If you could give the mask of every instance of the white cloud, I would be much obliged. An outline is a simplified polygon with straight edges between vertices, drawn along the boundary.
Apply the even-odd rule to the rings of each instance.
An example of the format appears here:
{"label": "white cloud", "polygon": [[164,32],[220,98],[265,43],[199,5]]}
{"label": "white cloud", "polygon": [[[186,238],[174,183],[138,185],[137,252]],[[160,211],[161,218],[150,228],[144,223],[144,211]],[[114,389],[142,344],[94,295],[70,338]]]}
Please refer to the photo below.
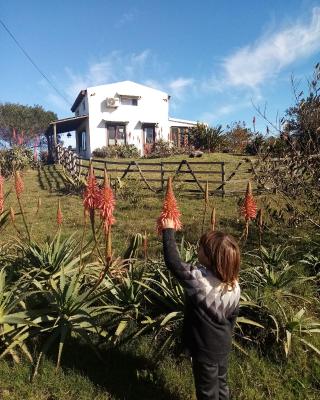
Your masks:
{"label": "white cloud", "polygon": [[[159,75],[159,70],[164,69],[159,63],[156,57],[148,48],[138,53],[125,54],[119,51],[114,51],[107,56],[99,60],[88,65],[87,71],[83,73],[75,72],[72,68],[65,67],[66,81],[64,85],[64,91],[70,99],[74,100],[80,91],[89,87],[124,80],[132,80],[169,93],[172,97],[172,106],[176,108],[178,103],[188,98],[187,89],[191,89],[194,85],[194,80],[190,78],[180,77],[173,79],[167,79],[163,78],[160,80],[150,79],[146,79],[146,75]],[[49,92],[47,100],[56,107],[65,111],[69,108],[53,94]]]}
{"label": "white cloud", "polygon": [[169,81],[168,88],[170,93],[173,97],[181,100],[185,95],[186,97],[186,90],[190,89],[193,85],[194,84],[194,80],[190,78],[186,78],[180,77],[176,79],[170,82]]}
{"label": "white cloud", "polygon": [[204,112],[201,116],[200,120],[210,124],[217,124],[220,119],[229,115],[235,112],[238,112],[251,106],[251,102],[247,100],[244,101],[230,102],[228,104],[224,104],[218,107],[212,111]]}
{"label": "white cloud", "polygon": [[138,14],[136,10],[132,10],[123,14],[120,18],[115,24],[116,29],[117,28],[120,28],[136,19]]}
{"label": "white cloud", "polygon": [[[265,35],[253,44],[243,47],[228,57],[223,62],[223,76],[222,85],[226,85],[255,88],[262,84],[267,80],[275,76],[284,68],[298,60],[306,58],[320,50],[320,7],[315,7],[312,12],[311,20],[304,23],[298,22],[277,32],[271,34]],[[211,79],[211,86],[221,88],[221,81],[218,77]]]}
{"label": "white cloud", "polygon": [[125,54],[119,51],[114,51],[99,61],[91,63],[88,67],[88,71],[82,74],[76,73],[70,68],[65,69],[67,76],[67,82],[64,89],[71,98],[75,98],[79,91],[88,87],[93,86],[110,83],[119,80],[126,80],[135,79],[143,75],[147,63],[151,55],[150,50],[145,50],[139,53]]}

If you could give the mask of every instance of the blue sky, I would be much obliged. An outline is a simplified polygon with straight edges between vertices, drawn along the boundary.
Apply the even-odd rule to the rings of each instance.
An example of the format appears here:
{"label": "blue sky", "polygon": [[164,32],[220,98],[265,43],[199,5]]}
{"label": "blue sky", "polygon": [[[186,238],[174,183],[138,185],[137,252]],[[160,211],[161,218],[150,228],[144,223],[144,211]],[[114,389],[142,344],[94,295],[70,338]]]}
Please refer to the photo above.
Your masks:
{"label": "blue sky", "polygon": [[207,122],[211,125],[225,125],[234,121],[243,120],[252,128],[252,117],[256,115],[256,126],[264,132],[266,124],[253,108],[252,102],[263,108],[267,103],[267,114],[272,121],[288,107],[293,104],[293,96],[290,83],[292,74],[303,83],[312,73],[313,67],[320,59],[320,1],[272,0],[265,1],[167,0],[158,1],[134,0],[86,0],[24,1],[10,0],[1,4],[0,17],[42,70],[69,101],[60,98],[24,56],[0,25],[0,47],[1,51],[0,76],[1,81],[0,102],[18,102],[22,104],[40,104],[58,114],[59,118],[71,116],[70,106],[81,88],[123,80],[131,80],[166,91],[172,96],[170,116]]}

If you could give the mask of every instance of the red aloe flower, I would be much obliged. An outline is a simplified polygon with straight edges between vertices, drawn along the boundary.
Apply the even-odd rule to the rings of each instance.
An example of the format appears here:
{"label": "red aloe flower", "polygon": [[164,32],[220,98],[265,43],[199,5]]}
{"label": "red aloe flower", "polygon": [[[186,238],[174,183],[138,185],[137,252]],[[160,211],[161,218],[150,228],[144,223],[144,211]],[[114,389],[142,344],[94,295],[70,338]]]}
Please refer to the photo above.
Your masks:
{"label": "red aloe flower", "polygon": [[4,178],[0,173],[0,215],[3,212],[4,208]]}
{"label": "red aloe flower", "polygon": [[15,174],[15,190],[17,198],[20,199],[20,197],[24,190],[24,183],[20,174],[19,171],[16,171]]}
{"label": "red aloe flower", "polygon": [[181,215],[180,211],[179,211],[176,199],[174,195],[172,183],[172,179],[170,176],[168,179],[167,188],[162,211],[159,218],[157,220],[157,228],[158,234],[161,234],[163,227],[163,221],[168,218],[173,220],[174,224],[174,230],[181,230],[182,226],[180,219]]}
{"label": "red aloe flower", "polygon": [[95,210],[94,209],[98,207],[99,203],[99,190],[96,179],[94,174],[94,170],[92,164],[91,164],[87,180],[86,188],[84,194],[84,198],[83,202],[84,208],[90,212],[90,213]]}
{"label": "red aloe flower", "polygon": [[240,209],[240,214],[244,217],[246,221],[248,221],[255,218],[257,213],[257,206],[253,196],[252,191],[251,183],[249,182],[248,181],[245,197]]}
{"label": "red aloe flower", "polygon": [[213,232],[215,230],[216,220],[216,210],[214,206],[212,209],[210,221],[211,223],[211,228]]}
{"label": "red aloe flower", "polygon": [[57,223],[60,228],[63,222],[63,216],[61,208],[60,199],[58,201],[57,214],[56,219],[57,217]]}
{"label": "red aloe flower", "polygon": [[101,191],[100,198],[99,207],[100,211],[100,215],[104,223],[104,230],[106,234],[109,230],[110,226],[114,224],[115,223],[115,219],[113,215],[114,210],[115,206],[115,200],[113,192],[111,187],[110,186],[108,178],[106,171],[105,170],[104,186]]}

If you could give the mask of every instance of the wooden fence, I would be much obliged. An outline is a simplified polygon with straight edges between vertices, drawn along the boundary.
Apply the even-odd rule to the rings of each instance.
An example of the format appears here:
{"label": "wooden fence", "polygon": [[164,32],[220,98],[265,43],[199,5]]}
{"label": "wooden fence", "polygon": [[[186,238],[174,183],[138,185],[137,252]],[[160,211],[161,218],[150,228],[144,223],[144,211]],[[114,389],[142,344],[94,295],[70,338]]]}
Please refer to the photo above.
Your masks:
{"label": "wooden fence", "polygon": [[[104,170],[106,170],[112,181],[119,180],[137,180],[143,183],[145,187],[155,193],[161,192],[165,189],[168,176],[181,184],[179,191],[193,193],[204,193],[206,184],[208,182],[210,194],[225,196],[244,193],[247,181],[253,177],[253,167],[247,159],[240,160],[234,168],[226,170],[230,162],[218,161],[191,161],[187,160],[175,161],[130,161],[91,159],[90,160],[80,157],[70,150],[57,145],[57,160],[71,176],[75,179],[87,176],[90,162],[91,160],[97,179],[103,179]],[[234,188],[242,184],[241,190],[229,190],[228,186],[232,181]],[[236,180],[235,177],[240,171],[240,167],[242,167],[241,178]]]}

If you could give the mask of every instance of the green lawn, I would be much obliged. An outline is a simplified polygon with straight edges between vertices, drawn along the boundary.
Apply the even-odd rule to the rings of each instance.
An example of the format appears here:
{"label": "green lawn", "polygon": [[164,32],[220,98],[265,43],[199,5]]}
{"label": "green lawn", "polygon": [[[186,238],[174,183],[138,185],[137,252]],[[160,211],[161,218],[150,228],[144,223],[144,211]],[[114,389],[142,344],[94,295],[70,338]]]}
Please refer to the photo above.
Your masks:
{"label": "green lawn", "polygon": [[[33,238],[42,241],[48,236],[53,235],[57,229],[56,222],[56,212],[58,199],[60,199],[64,218],[62,235],[68,236],[72,233],[81,234],[83,223],[83,213],[82,198],[80,194],[69,194],[65,186],[64,177],[60,166],[52,165],[36,170],[30,170],[24,173],[25,189],[22,200],[27,220],[32,223]],[[156,233],[156,219],[160,213],[164,193],[156,194],[146,189],[143,182],[134,181],[124,182],[124,188],[117,193],[117,201],[115,215],[117,221],[113,230],[114,246],[120,253],[124,250],[133,234],[147,232],[151,254],[155,254],[160,248],[160,243]],[[183,234],[188,241],[195,242],[201,234],[202,228],[204,201],[202,196],[188,195],[180,192],[180,183],[175,182],[175,192],[182,214]],[[223,199],[219,196],[210,196],[210,207],[216,207],[217,229],[221,229],[240,237],[244,227],[244,223],[239,216],[239,196],[228,196]],[[294,227],[283,230],[281,226],[268,224],[264,234],[264,243],[280,243],[299,244],[301,236],[309,236],[308,229]],[[10,180],[5,183],[6,190],[10,192],[5,204],[13,207],[17,214],[19,210],[13,187],[13,182]],[[258,242],[257,230],[253,223],[246,247],[257,246]],[[276,202],[281,201],[274,196],[260,195],[256,197],[258,207],[264,208],[271,197]],[[10,224],[6,229],[7,235],[16,235],[13,228]],[[209,227],[210,210],[207,211],[204,228]],[[19,229],[23,230],[21,217],[17,216],[17,225]],[[42,199],[40,210],[36,215],[38,198]],[[269,223],[269,216],[265,213],[265,221]],[[282,234],[278,236],[278,229]]]}
{"label": "green lawn", "polygon": [[[120,348],[106,351],[103,357],[105,362],[101,363],[88,349],[76,344],[68,348],[63,358],[63,369],[56,373],[50,360],[46,361],[41,374],[32,385],[29,381],[30,373],[30,366],[26,361],[14,366],[8,361],[0,361],[0,399],[60,400],[104,399],[121,400],[130,399],[160,400],[164,399],[181,400],[194,399],[192,375],[189,360],[167,356],[158,363],[154,363],[154,359],[148,337],[137,342]],[[236,400],[291,400],[318,399],[320,395],[320,366],[319,359],[306,353],[293,354],[287,363],[272,360],[252,349],[247,356],[235,351],[232,355],[230,363],[230,386]],[[56,231],[56,206],[60,198],[64,216],[63,235],[68,236],[75,232],[80,237],[83,224],[83,211],[81,195],[67,194],[60,166],[47,166],[42,169],[28,171],[23,174],[25,189],[22,200],[26,213],[27,220],[33,224],[32,237],[38,241],[44,241],[47,236],[53,236]],[[117,222],[113,230],[113,244],[116,255],[123,253],[132,234],[147,232],[149,241],[149,254],[153,257],[161,252],[161,243],[155,232],[155,221],[160,212],[163,194],[154,194],[145,190],[139,182],[129,183],[124,194],[118,193],[116,212]],[[201,225],[203,214],[203,198],[181,196],[177,183],[176,193],[182,213],[185,239],[195,242],[201,233]],[[243,221],[239,218],[238,207],[239,197],[210,197],[211,206],[216,206],[218,228],[230,232],[239,238],[243,229]],[[294,253],[305,248],[305,240],[314,234],[306,228],[285,228],[281,225],[269,223],[264,234],[264,244],[273,244],[286,243],[293,246]],[[258,245],[257,227],[252,226],[248,240],[243,250],[245,260],[245,252]],[[1,241],[11,240],[17,234],[10,223],[1,234]],[[6,200],[6,205],[14,207],[15,213],[19,212],[13,190]],[[266,200],[266,196],[257,196],[259,206],[264,207]],[[19,230],[23,231],[21,218],[17,213],[16,223]],[[36,215],[38,196],[42,202],[40,212]],[[12,186],[11,180],[5,183],[8,191]],[[205,222],[209,225],[209,214]]]}
{"label": "green lawn", "polygon": [[[248,179],[252,179],[252,173],[249,172],[250,167],[250,163],[244,161],[254,157],[247,157],[223,153],[213,153],[205,154],[200,158],[191,158],[184,154],[164,158],[146,159],[120,159],[108,160],[115,163],[112,165],[106,164],[107,169],[110,169],[110,176],[114,179],[117,177],[121,177],[126,166],[120,164],[136,161],[147,180],[151,178],[150,186],[155,189],[161,188],[160,182],[153,182],[152,179],[160,179],[159,166],[155,164],[162,162],[175,162],[175,165],[164,165],[164,178],[174,174],[182,160],[186,160],[204,188],[205,181],[209,181],[209,190],[213,192],[221,185],[221,164],[202,165],[203,162],[224,162],[225,182],[226,180],[225,189],[226,193],[245,190]],[[182,173],[177,176],[177,180],[181,182],[181,189],[198,189],[197,184],[186,182],[182,183],[181,181],[192,179],[191,173]],[[130,172],[127,177],[133,179],[137,179],[139,175],[137,168],[131,166]],[[102,162],[105,159],[99,159],[100,162],[93,162],[94,168],[104,168]],[[236,174],[229,181],[228,179],[238,166]],[[188,171],[188,168],[185,164],[180,171]],[[83,165],[88,165],[88,162],[82,161]],[[242,163],[239,168],[238,163]],[[102,175],[102,171],[97,173]]]}
{"label": "green lawn", "polygon": [[[5,361],[0,361],[0,399],[16,400],[149,400],[195,400],[192,372],[189,360],[185,357],[175,358],[166,355],[157,365],[153,361],[153,355],[150,351],[150,342],[145,338],[136,343],[103,354],[104,361],[103,365],[88,349],[78,344],[73,347],[68,347],[63,359],[63,369],[56,372],[53,363],[49,360],[45,361],[40,374],[34,382],[30,384],[30,376],[31,366],[26,362],[12,365]],[[252,350],[247,356],[237,353],[232,353],[230,358],[229,377],[230,386],[234,400],[318,400],[320,393],[320,365],[319,360],[306,354],[301,354],[292,358],[285,364],[278,363],[261,356]]]}

